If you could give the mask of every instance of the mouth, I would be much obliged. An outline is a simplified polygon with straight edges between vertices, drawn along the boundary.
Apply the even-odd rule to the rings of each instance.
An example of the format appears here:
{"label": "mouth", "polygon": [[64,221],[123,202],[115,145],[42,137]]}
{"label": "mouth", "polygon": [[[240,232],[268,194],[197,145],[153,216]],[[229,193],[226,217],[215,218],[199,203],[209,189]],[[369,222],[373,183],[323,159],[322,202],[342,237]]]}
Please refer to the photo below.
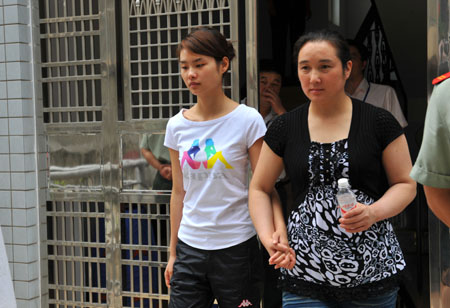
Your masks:
{"label": "mouth", "polygon": [[189,86],[190,87],[196,87],[200,85],[200,83],[195,82],[191,82]]}
{"label": "mouth", "polygon": [[309,92],[315,94],[319,93],[324,91],[324,89],[317,89],[313,88],[315,89],[310,89]]}

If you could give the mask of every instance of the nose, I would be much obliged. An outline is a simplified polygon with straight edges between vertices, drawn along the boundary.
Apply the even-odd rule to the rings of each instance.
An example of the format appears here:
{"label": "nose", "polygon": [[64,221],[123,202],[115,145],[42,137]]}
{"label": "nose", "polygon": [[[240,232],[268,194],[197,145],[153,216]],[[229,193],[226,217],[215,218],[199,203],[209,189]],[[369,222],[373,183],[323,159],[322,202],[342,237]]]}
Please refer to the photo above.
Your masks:
{"label": "nose", "polygon": [[190,68],[188,72],[188,77],[189,79],[193,79],[197,77],[197,73],[194,68]]}
{"label": "nose", "polygon": [[312,70],[310,76],[310,82],[313,83],[319,83],[321,81],[320,76],[320,72],[316,70]]}

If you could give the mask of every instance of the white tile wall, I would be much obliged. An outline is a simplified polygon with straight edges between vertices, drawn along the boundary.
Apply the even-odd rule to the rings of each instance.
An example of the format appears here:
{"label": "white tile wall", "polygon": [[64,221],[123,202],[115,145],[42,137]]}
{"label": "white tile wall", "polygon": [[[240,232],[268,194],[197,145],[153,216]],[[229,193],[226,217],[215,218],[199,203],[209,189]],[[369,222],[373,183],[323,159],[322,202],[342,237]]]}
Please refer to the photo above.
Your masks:
{"label": "white tile wall", "polygon": [[29,19],[30,17],[28,8],[24,6],[20,5],[13,5],[9,6],[5,6],[4,9],[4,23],[7,24],[27,24],[29,23]]}
{"label": "white tile wall", "polygon": [[[28,0],[0,0],[0,136],[0,223],[5,237],[8,241],[6,247],[13,277],[18,307],[41,307],[41,303],[46,303],[44,298],[47,291],[43,290],[44,297],[40,298],[40,267],[45,268],[46,252],[44,244],[40,253],[44,254],[43,261],[39,259],[39,235],[44,234],[39,226],[38,210],[45,209],[46,195],[46,173],[39,170],[46,170],[45,156],[38,155],[38,166],[36,166],[36,150],[44,152],[46,148],[43,135],[42,114],[36,115],[34,105],[36,101],[33,86],[33,74],[32,51],[35,47],[31,39],[32,30],[30,25],[31,5],[35,8],[38,4],[36,0],[32,3]],[[36,146],[36,137],[41,144]],[[45,214],[43,222],[45,226]],[[46,269],[44,274],[48,276]]]}

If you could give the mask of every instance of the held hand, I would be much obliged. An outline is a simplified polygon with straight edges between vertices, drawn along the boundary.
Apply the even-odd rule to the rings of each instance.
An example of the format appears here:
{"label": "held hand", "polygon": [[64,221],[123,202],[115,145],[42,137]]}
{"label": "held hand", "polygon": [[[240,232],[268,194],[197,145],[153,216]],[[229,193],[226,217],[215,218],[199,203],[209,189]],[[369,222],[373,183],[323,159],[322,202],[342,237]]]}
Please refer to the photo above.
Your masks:
{"label": "held hand", "polygon": [[358,202],[356,207],[345,214],[338,220],[341,224],[340,226],[348,232],[351,233],[355,233],[364,231],[370,228],[376,221],[376,219],[370,206],[359,203]]}
{"label": "held hand", "polygon": [[162,177],[168,180],[172,180],[172,172],[171,165],[169,164],[162,164],[159,169],[159,172]]}
{"label": "held hand", "polygon": [[170,256],[164,273],[165,281],[167,287],[170,288],[170,282],[173,272],[173,267],[176,257],[174,256]]}
{"label": "held hand", "polygon": [[291,269],[294,267],[296,258],[295,257],[295,253],[293,249],[289,247],[288,247],[287,251],[284,251],[285,247],[283,247],[283,250],[277,251],[269,258],[269,264],[274,265],[275,265],[275,269],[281,268],[282,267],[287,269]]}
{"label": "held hand", "polygon": [[286,112],[286,110],[283,106],[280,98],[276,92],[269,88],[268,87],[264,92],[263,95],[263,99],[270,103],[272,110],[279,115],[280,115]]}
{"label": "held hand", "polygon": [[295,264],[295,253],[293,249],[289,247],[286,231],[285,230],[281,231],[275,231],[272,236],[272,246],[276,250],[269,259],[269,264],[274,264],[276,269],[281,267],[289,269],[292,269]]}

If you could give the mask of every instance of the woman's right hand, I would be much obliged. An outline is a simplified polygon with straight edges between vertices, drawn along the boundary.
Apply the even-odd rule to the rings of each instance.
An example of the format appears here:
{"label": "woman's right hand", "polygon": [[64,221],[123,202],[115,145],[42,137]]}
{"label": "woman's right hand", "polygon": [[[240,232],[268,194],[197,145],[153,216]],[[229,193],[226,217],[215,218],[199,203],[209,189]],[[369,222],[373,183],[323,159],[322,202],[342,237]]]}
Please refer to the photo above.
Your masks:
{"label": "woman's right hand", "polygon": [[176,257],[174,256],[170,256],[164,273],[166,286],[169,288],[170,288],[170,282],[173,272],[173,268]]}

